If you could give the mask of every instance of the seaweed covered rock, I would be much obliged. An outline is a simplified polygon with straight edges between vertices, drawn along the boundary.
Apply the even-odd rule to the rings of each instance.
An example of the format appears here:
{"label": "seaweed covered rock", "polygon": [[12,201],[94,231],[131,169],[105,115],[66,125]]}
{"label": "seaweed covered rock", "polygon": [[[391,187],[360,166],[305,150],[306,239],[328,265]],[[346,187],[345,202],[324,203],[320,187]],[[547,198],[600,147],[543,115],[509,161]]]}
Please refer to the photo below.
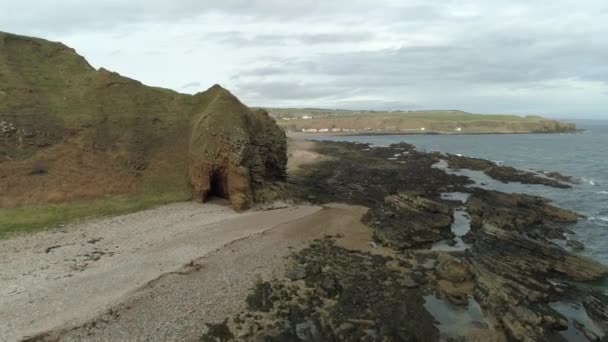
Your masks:
{"label": "seaweed covered rock", "polygon": [[[344,249],[335,245],[331,238],[316,241],[307,248],[292,256],[297,265],[308,265],[305,279],[274,279],[269,282],[258,282],[247,299],[248,309],[229,319],[230,333],[236,337],[225,341],[421,341],[439,341],[439,329],[435,327],[433,316],[425,309],[424,288],[403,286],[411,270],[403,260]],[[225,330],[212,329],[216,325],[208,325],[209,329],[202,337],[201,341],[224,341]],[[399,265],[399,270],[386,265]]]}
{"label": "seaweed covered rock", "polygon": [[542,175],[527,171],[520,170],[509,166],[497,165],[496,163],[482,159],[450,154],[446,155],[449,167],[453,169],[468,169],[483,172],[490,177],[503,183],[514,182],[519,182],[525,184],[536,184],[565,189],[571,188],[571,185],[564,183],[573,183],[572,177],[568,177],[555,172]]}
{"label": "seaweed covered rock", "polygon": [[454,237],[450,229],[453,219],[453,210],[447,205],[426,198],[415,192],[400,192],[400,193],[386,197],[383,205],[371,208],[364,220],[374,228],[374,238],[384,244],[400,249],[428,246],[437,241]]}
{"label": "seaweed covered rock", "polygon": [[567,283],[597,280],[608,276],[608,267],[579,255],[573,254],[553,243],[552,239],[563,239],[565,231],[564,224],[576,222],[578,216],[570,211],[552,206],[544,198],[520,194],[509,194],[478,189],[467,202],[467,207],[471,215],[475,241],[467,256],[472,271],[475,275],[475,296],[482,305],[496,315],[508,335],[515,340],[543,340],[560,341],[564,339],[555,331],[567,329],[567,320],[548,304],[564,297],[563,293],[571,288]]}

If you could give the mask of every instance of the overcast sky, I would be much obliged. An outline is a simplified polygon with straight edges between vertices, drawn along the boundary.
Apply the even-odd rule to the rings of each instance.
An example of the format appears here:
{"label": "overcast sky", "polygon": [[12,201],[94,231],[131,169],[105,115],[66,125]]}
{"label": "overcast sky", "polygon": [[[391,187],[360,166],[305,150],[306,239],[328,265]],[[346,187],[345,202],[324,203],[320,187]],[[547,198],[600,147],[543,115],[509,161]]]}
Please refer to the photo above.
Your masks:
{"label": "overcast sky", "polygon": [[370,109],[460,109],[475,112],[535,114],[572,118],[608,118],[608,1],[604,0],[477,0],[326,0],[218,0],[34,0],[2,1],[0,5],[0,30],[60,41],[74,48],[95,67],[104,67],[148,84],[190,93],[201,91],[216,83],[225,86],[249,105]]}

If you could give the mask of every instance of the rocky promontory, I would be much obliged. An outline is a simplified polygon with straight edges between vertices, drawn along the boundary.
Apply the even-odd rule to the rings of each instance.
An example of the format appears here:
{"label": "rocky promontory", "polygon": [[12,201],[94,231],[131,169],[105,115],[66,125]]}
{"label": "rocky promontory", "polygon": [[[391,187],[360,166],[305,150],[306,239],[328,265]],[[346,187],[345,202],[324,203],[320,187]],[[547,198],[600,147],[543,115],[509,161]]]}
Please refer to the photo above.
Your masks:
{"label": "rocky promontory", "polygon": [[202,202],[212,195],[228,198],[235,209],[241,210],[250,206],[266,186],[285,177],[286,155],[285,133],[265,111],[253,111],[243,104],[232,94],[218,85],[195,95],[182,94],[169,90],[149,86],[104,69],[97,70],[72,49],[60,43],[0,32],[0,194],[0,206],[7,208],[64,203],[117,196],[125,196],[144,203],[165,202],[192,198]]}

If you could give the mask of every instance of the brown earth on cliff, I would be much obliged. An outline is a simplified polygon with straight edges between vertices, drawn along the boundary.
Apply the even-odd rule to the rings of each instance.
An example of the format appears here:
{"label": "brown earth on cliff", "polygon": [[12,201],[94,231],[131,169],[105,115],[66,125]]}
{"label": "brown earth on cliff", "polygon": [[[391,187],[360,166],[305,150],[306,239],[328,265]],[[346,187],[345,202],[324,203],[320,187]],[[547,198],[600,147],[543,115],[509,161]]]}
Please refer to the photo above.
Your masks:
{"label": "brown earth on cliff", "polygon": [[109,195],[152,195],[170,200],[185,200],[191,197],[202,202],[212,195],[228,198],[236,210],[246,209],[256,197],[256,193],[272,182],[285,178],[286,144],[284,132],[266,112],[250,110],[228,91],[217,85],[193,96],[148,86],[104,69],[96,70],[72,49],[60,43],[0,32],[0,207],[9,208],[105,197]]}

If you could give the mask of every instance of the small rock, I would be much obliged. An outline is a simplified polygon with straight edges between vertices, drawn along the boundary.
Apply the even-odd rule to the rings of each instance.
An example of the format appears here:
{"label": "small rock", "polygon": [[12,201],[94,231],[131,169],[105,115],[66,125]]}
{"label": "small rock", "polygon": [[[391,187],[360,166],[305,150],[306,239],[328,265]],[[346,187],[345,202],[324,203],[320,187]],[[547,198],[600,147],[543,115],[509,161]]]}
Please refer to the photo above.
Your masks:
{"label": "small rock", "polygon": [[309,342],[319,342],[324,341],[315,322],[311,320],[307,321],[296,325],[296,334],[298,338],[302,341]]}
{"label": "small rock", "polygon": [[422,264],[421,263],[421,267],[425,270],[433,270],[436,268],[437,264],[436,260],[431,259],[429,260],[428,260]]}
{"label": "small rock", "polygon": [[411,277],[413,280],[421,285],[423,285],[427,283],[428,281],[424,273],[422,272],[417,271],[412,273],[411,272]]}
{"label": "small rock", "polygon": [[315,262],[307,268],[307,276],[313,276],[318,274],[322,272],[322,268],[320,264],[317,262]]}
{"label": "small rock", "polygon": [[321,284],[321,287],[325,290],[329,297],[333,297],[337,295],[341,290],[341,287],[338,281],[333,275],[328,275],[330,276],[325,277]]}
{"label": "small rock", "polygon": [[371,241],[367,243],[369,244],[367,245],[369,245],[373,248],[377,248],[377,244],[375,242]]}
{"label": "small rock", "polygon": [[573,323],[574,327],[578,330],[582,332],[589,341],[600,341],[600,337],[593,332],[588,329],[587,329],[585,325],[574,319]]}
{"label": "small rock", "polygon": [[230,330],[227,324],[227,318],[224,322],[217,324],[207,324],[208,330],[206,334],[201,337],[201,341],[207,342],[208,341],[228,341],[234,339],[234,336]]}
{"label": "small rock", "polygon": [[578,251],[584,250],[585,247],[583,243],[575,240],[568,240],[566,244],[568,246],[572,248],[573,250]]}
{"label": "small rock", "polygon": [[420,286],[421,285],[409,276],[405,275],[405,276],[397,281],[399,285],[408,288],[416,288]]}
{"label": "small rock", "polygon": [[378,340],[378,335],[376,331],[372,329],[367,329],[363,331],[366,335],[368,337],[372,340],[374,341]]}
{"label": "small rock", "polygon": [[336,330],[336,334],[345,333],[352,331],[356,328],[354,324],[347,322],[340,324],[340,325]]}
{"label": "small rock", "polygon": [[272,297],[273,292],[271,284],[268,282],[264,282],[256,285],[253,292],[246,298],[247,305],[250,310],[265,312],[269,312],[272,308],[274,304],[274,301]]}
{"label": "small rock", "polygon": [[61,245],[53,245],[55,246],[51,246],[45,249],[45,253],[49,254],[52,250],[62,247]]}
{"label": "small rock", "polygon": [[468,269],[464,263],[457,259],[447,254],[440,254],[438,258],[439,264],[436,269],[438,275],[443,279],[455,282],[462,282],[466,280],[468,276]]}
{"label": "small rock", "polygon": [[307,269],[306,265],[301,265],[301,264],[295,266],[287,272],[286,276],[293,281],[303,279],[307,277]]}
{"label": "small rock", "polygon": [[275,210],[284,209],[289,207],[289,205],[281,201],[278,201],[273,203],[261,205],[259,208],[260,210],[265,211],[270,211]]}

